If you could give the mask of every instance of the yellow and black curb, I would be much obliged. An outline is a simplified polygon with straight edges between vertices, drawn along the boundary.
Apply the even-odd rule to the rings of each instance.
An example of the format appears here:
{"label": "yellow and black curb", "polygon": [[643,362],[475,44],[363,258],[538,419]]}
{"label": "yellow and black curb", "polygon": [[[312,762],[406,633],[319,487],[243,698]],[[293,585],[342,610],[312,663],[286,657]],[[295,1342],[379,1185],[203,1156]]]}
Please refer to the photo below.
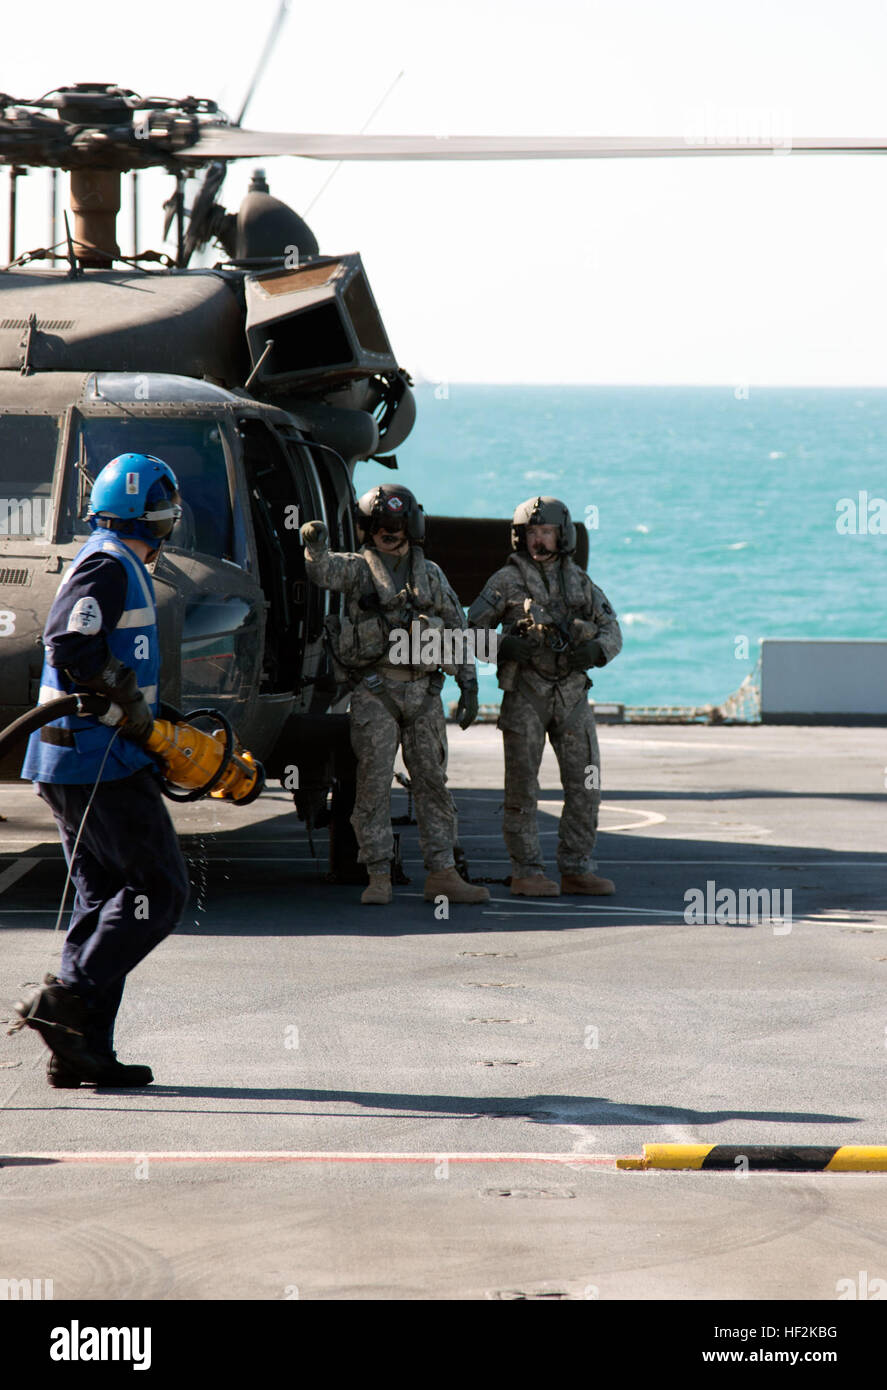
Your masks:
{"label": "yellow and black curb", "polygon": [[617,1168],[630,1170],[649,1169],[679,1170],[786,1171],[798,1172],[829,1171],[853,1171],[860,1172],[887,1171],[887,1146],[831,1146],[676,1144],[645,1144],[643,1158],[617,1158]]}

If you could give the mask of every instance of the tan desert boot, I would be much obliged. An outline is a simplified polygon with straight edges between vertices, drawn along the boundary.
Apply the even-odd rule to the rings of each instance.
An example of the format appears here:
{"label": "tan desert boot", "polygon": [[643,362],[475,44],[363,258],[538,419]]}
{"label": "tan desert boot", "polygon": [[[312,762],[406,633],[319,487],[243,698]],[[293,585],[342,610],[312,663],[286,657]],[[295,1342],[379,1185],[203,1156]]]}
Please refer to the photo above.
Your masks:
{"label": "tan desert boot", "polygon": [[486,887],[469,883],[461,877],[453,866],[445,869],[429,872],[424,887],[424,897],[426,901],[432,901],[439,896],[444,896],[452,903],[485,903],[490,901],[489,891]]}
{"label": "tan desert boot", "polygon": [[612,895],[615,890],[615,884],[611,880],[589,873],[581,875],[575,875],[563,874],[561,880],[561,893],[565,895],[582,895],[605,896]]}
{"label": "tan desert boot", "polygon": [[370,874],[368,887],[364,890],[361,896],[361,903],[367,905],[388,905],[392,900],[392,887],[390,874]]}
{"label": "tan desert boot", "polygon": [[542,874],[537,874],[521,878],[512,878],[510,888],[511,896],[544,897],[552,897],[559,896],[561,891],[557,884]]}

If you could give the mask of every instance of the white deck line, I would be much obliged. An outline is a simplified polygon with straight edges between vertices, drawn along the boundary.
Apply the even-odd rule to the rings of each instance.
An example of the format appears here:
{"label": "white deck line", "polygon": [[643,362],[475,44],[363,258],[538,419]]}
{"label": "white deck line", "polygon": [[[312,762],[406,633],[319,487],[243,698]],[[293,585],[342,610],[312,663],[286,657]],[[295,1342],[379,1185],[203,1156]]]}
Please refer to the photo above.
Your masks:
{"label": "white deck line", "polygon": [[591,1155],[572,1152],[486,1152],[314,1151],[203,1151],[199,1150],[167,1151],[33,1151],[11,1154],[0,1154],[0,1166],[24,1166],[28,1160],[89,1164],[154,1162],[211,1163],[271,1163],[327,1162],[332,1163],[421,1163],[437,1165],[443,1161],[458,1163],[543,1163],[567,1166],[613,1166],[617,1160],[617,1155]]}

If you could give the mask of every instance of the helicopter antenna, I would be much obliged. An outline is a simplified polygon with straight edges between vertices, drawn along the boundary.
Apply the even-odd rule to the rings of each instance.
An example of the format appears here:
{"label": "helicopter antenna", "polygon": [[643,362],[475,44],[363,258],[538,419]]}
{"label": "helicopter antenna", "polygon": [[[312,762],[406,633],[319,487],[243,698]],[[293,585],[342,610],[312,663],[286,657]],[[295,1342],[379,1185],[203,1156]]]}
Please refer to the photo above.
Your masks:
{"label": "helicopter antenna", "polygon": [[67,246],[67,257],[70,265],[69,278],[77,278],[82,275],[82,271],[79,265],[74,249],[74,243],[71,234],[67,211],[65,210],[63,215],[65,227]]}
{"label": "helicopter antenna", "polygon": [[[361,128],[360,134],[364,134],[375,117],[387,101],[396,86],[404,75],[403,69],[398,74]],[[339,161],[334,166],[332,170],[308,206],[303,215],[306,218],[330,184],[342,166],[343,161]]]}

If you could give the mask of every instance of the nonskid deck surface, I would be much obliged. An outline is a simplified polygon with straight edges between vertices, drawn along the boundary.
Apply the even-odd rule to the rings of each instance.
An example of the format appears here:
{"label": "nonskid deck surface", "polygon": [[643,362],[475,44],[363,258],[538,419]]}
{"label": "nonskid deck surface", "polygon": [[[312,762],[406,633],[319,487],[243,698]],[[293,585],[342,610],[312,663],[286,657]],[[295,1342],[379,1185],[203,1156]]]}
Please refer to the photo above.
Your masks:
{"label": "nonskid deck surface", "polygon": [[[786,727],[608,727],[601,730],[604,795],[598,866],[618,884],[613,899],[516,900],[498,883],[487,908],[451,906],[448,920],[423,901],[416,827],[401,828],[409,883],[388,908],[361,908],[358,889],[326,884],[323,834],[316,863],[286,794],[275,790],[244,812],[210,802],[175,810],[195,885],[183,925],[132,974],[117,1034],[121,1059],[150,1062],[157,1081],[144,1092],[52,1091],[43,1079],[45,1048],[33,1032],[0,1037],[1,1197],[5,1277],[53,1279],[56,1298],[373,1298],[836,1298],[842,1281],[886,1277],[887,1174],[846,1172],[760,1172],[738,1160],[733,1171],[619,1171],[611,1160],[656,1144],[816,1147],[883,1145],[887,1140],[883,1076],[887,937],[884,730]],[[52,936],[64,871],[51,818],[27,786],[0,788],[0,1000],[57,963],[60,942]],[[472,874],[504,879],[500,740],[494,728],[450,729],[450,776]],[[561,797],[555,760],[546,750],[539,812],[552,874]],[[739,922],[686,920],[692,903],[736,905]],[[742,922],[742,903],[769,904],[771,921]],[[395,791],[394,815],[406,811],[406,794]]]}

